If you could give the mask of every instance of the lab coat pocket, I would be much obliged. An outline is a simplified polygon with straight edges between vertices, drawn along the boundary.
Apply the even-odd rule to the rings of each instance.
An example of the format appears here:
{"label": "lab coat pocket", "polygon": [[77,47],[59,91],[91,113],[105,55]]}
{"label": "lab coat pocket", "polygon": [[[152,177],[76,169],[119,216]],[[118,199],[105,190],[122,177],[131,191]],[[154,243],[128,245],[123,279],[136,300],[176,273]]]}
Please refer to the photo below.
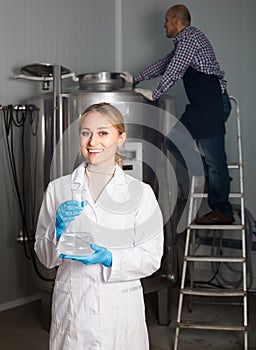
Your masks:
{"label": "lab coat pocket", "polygon": [[52,306],[52,324],[54,324],[54,328],[61,334],[67,333],[70,329],[71,323],[72,310],[71,297],[71,289],[70,284],[60,281],[56,281],[54,288]]}
{"label": "lab coat pocket", "polygon": [[138,285],[139,284],[132,286],[131,286],[126,289],[122,290],[123,302],[124,300],[123,306],[124,304],[126,308],[127,322],[127,326],[135,324],[140,324],[144,321],[145,315],[145,310],[144,303],[143,292],[142,288],[140,284]]}

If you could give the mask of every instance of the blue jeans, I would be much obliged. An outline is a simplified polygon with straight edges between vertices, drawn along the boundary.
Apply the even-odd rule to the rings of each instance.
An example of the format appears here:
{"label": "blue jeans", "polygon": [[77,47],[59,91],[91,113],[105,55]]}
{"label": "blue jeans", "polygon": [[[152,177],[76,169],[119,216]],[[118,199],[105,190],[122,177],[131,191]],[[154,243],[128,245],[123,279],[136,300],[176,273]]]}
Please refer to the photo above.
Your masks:
{"label": "blue jeans", "polygon": [[[225,143],[224,135],[216,136],[217,137],[198,139],[197,142],[205,154],[202,158],[205,170],[205,175],[208,181],[208,204],[212,210],[217,209],[223,213],[228,215],[232,215],[232,207],[228,199],[230,191],[230,179],[227,164],[227,159],[225,149]],[[183,141],[179,134],[173,129],[166,142],[168,149],[173,155],[185,168],[190,170],[192,175],[203,175],[198,172],[198,166],[193,166],[194,159],[198,156],[198,152],[191,146],[192,142],[186,140],[186,145],[189,149],[188,154],[190,154],[185,161],[183,156],[184,152],[180,151],[179,143],[184,145]],[[226,117],[225,120],[226,122],[231,110],[231,105],[227,94],[223,96],[223,104]],[[197,155],[193,156],[196,151]],[[174,144],[171,140],[175,140]]]}
{"label": "blue jeans", "polygon": [[224,135],[215,137],[202,139],[198,140],[199,143],[204,153],[203,161],[205,165],[206,171],[206,177],[208,181],[208,203],[211,209],[217,209],[223,213],[228,215],[232,215],[232,207],[228,200],[229,195],[230,191],[230,179],[227,164],[227,159],[225,151],[225,144]]}

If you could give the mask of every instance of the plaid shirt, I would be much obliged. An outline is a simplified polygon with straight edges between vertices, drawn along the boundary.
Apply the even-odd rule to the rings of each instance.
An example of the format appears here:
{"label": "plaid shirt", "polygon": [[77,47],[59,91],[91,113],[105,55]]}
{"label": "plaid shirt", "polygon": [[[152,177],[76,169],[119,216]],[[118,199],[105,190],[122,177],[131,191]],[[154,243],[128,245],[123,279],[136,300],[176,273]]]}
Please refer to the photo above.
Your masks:
{"label": "plaid shirt", "polygon": [[162,59],[154,63],[143,71],[135,75],[134,78],[137,82],[154,78],[158,76],[162,75],[157,87],[153,91],[153,97],[157,99],[176,83],[175,82],[182,78],[189,67],[206,74],[212,75],[216,75],[219,79],[223,94],[226,89],[227,83],[224,79],[224,73],[220,68],[220,66],[217,60],[212,46],[206,36],[201,31],[196,28],[191,26],[188,26],[182,30],[173,40],[175,48],[172,52],[168,54]]}

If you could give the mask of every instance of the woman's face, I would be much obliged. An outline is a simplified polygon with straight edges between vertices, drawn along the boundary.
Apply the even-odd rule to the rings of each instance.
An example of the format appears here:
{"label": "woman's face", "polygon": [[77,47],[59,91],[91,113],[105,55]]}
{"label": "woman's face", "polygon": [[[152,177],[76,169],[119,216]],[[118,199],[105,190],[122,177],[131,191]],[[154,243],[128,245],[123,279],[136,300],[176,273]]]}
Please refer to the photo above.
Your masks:
{"label": "woman's face", "polygon": [[121,134],[116,129],[106,118],[96,111],[91,111],[85,118],[81,126],[80,135],[80,144],[81,152],[90,164],[106,166],[104,165],[113,165],[115,162],[115,156],[117,151],[117,147],[122,145],[125,140],[125,133]]}

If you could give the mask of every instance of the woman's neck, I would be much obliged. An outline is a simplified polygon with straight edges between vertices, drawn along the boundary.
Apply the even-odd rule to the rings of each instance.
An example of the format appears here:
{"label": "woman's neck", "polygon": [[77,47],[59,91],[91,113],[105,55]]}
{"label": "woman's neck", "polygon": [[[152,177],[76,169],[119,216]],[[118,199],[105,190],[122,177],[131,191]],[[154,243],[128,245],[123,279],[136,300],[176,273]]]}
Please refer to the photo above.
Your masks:
{"label": "woman's neck", "polygon": [[90,173],[101,174],[109,175],[113,175],[115,170],[116,165],[114,164],[102,165],[88,164],[87,169]]}
{"label": "woman's neck", "polygon": [[106,186],[112,178],[114,175],[116,166],[115,164],[101,165],[97,165],[89,164],[86,168],[85,174],[89,189],[91,193],[93,201],[95,202],[103,191]]}

